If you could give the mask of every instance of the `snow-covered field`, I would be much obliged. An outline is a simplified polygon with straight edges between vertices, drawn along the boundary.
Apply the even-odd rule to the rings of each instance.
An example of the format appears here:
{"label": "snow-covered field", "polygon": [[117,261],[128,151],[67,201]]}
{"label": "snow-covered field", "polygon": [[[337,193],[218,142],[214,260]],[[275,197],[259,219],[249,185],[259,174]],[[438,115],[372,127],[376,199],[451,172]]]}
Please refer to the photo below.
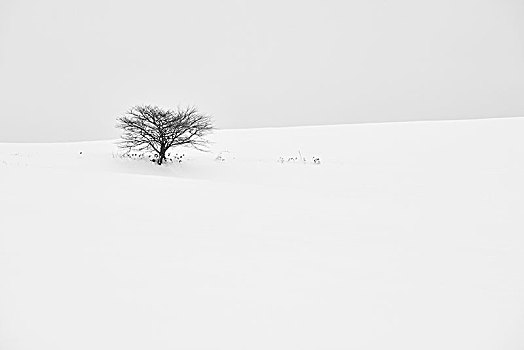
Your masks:
{"label": "snow-covered field", "polygon": [[[0,350],[158,349],[301,349],[458,349],[524,349],[524,119],[404,123],[216,131],[211,153],[185,152],[188,160],[159,167],[153,163],[118,158],[112,141],[59,144],[0,144]],[[300,152],[307,162],[287,162]],[[321,165],[312,163],[312,157],[320,157]],[[214,160],[221,151],[225,161]]]}

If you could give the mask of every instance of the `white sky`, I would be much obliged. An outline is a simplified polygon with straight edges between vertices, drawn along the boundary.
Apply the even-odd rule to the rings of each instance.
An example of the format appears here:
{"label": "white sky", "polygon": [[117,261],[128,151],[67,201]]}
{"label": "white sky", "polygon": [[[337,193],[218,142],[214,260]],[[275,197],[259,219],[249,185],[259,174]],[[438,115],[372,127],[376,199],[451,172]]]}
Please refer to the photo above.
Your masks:
{"label": "white sky", "polygon": [[117,135],[114,125],[116,117],[135,104],[149,103],[167,107],[192,104],[213,115],[219,128],[348,123],[355,122],[513,116],[524,116],[524,0],[365,0],[349,1],[262,0],[258,1],[222,0],[132,1],[0,0],[0,141],[61,141],[109,138]]}

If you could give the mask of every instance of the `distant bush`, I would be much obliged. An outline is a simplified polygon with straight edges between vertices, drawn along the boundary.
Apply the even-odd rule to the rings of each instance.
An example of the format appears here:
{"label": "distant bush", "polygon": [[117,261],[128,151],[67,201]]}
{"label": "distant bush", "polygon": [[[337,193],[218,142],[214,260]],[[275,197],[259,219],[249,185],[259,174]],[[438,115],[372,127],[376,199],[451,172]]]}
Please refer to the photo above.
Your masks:
{"label": "distant bush", "polygon": [[[299,152],[298,156],[284,157],[282,156],[278,158],[278,162],[283,164],[283,163],[287,162],[288,163],[296,163],[298,162],[307,163],[307,158],[303,157],[301,152],[299,150]],[[321,164],[320,158],[315,156],[312,157],[312,162],[315,164]]]}
{"label": "distant bush", "polygon": [[227,151],[221,151],[215,158],[216,161],[225,161],[233,159],[235,159],[235,155],[232,153],[226,150]]}

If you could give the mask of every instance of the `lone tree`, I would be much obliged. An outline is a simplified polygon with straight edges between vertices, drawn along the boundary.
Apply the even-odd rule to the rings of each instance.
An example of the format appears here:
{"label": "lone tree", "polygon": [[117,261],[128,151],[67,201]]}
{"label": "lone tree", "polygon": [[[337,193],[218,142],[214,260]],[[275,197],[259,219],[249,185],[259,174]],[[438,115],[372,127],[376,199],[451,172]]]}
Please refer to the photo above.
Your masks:
{"label": "lone tree", "polygon": [[129,151],[133,150],[140,151],[150,151],[158,155],[157,163],[160,165],[166,160],[166,152],[171,148],[177,146],[189,146],[204,151],[208,142],[204,137],[213,130],[211,119],[209,116],[199,113],[195,107],[179,108],[175,111],[171,110],[165,110],[159,107],[147,105],[133,107],[123,116],[117,119],[118,122],[117,127],[123,130],[121,141],[118,146]]}

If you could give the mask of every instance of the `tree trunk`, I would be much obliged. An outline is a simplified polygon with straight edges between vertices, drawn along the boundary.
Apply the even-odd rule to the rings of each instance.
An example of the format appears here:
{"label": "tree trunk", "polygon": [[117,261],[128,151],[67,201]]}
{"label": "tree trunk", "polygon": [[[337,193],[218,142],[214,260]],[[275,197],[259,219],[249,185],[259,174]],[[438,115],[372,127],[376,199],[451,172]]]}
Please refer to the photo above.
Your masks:
{"label": "tree trunk", "polygon": [[159,156],[157,162],[158,165],[161,165],[166,158],[165,157],[166,150],[162,147],[160,150]]}

